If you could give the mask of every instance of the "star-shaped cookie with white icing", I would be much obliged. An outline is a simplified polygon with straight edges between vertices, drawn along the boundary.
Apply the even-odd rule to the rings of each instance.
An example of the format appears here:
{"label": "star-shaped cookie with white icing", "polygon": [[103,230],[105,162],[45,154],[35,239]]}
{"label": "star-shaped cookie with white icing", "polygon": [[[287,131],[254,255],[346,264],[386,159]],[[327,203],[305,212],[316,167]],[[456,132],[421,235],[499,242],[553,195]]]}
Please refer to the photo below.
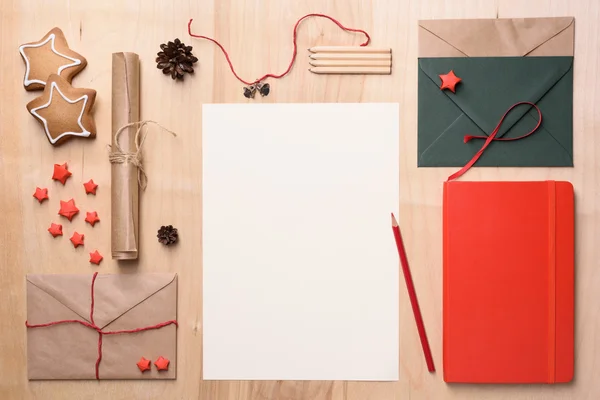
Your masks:
{"label": "star-shaped cookie with white icing", "polygon": [[75,88],[59,75],[53,74],[48,79],[42,95],[27,104],[27,109],[42,125],[48,139],[52,145],[57,145],[74,137],[93,138],[96,134],[96,126],[91,112],[95,101],[96,91],[91,89]]}
{"label": "star-shaped cookie with white icing", "polygon": [[46,34],[41,40],[21,45],[19,51],[26,66],[23,84],[26,90],[30,91],[43,89],[50,74],[58,74],[70,83],[73,77],[86,67],[87,61],[83,56],[70,49],[63,33],[59,28],[55,27]]}

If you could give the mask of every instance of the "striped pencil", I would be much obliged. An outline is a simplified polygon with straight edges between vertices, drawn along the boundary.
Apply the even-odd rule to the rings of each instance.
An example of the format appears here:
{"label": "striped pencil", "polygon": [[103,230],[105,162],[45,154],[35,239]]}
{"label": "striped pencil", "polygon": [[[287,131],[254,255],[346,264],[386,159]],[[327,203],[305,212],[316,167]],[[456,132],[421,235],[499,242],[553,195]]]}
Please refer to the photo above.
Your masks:
{"label": "striped pencil", "polygon": [[386,67],[372,66],[338,66],[316,67],[309,68],[309,71],[316,74],[376,74],[380,75],[391,74],[391,65]]}

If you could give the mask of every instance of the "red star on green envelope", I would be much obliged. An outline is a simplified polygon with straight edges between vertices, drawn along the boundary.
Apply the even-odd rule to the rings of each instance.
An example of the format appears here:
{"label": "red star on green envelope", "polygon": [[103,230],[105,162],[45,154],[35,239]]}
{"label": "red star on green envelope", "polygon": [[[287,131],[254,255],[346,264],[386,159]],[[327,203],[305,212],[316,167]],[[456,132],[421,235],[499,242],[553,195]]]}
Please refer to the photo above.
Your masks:
{"label": "red star on green envelope", "polygon": [[48,230],[53,237],[62,236],[63,234],[62,229],[62,225],[60,224],[51,223],[51,225],[49,229]]}
{"label": "red star on green envelope", "polygon": [[93,211],[95,212],[87,212],[86,215],[85,221],[89,223],[90,225],[94,226],[96,222],[99,222],[100,220],[98,216],[97,212]]}
{"label": "red star on green envelope", "polygon": [[462,79],[456,76],[453,70],[452,70],[448,73],[443,75],[439,75],[442,81],[440,88],[441,90],[448,89],[455,93],[455,87]]}
{"label": "red star on green envelope", "polygon": [[81,245],[84,245],[84,235],[77,232],[74,232],[70,240],[73,244],[75,248],[76,248]]}
{"label": "red star on green envelope", "polygon": [[42,188],[36,187],[35,193],[32,195],[40,202],[38,203],[42,203],[44,199],[49,199],[48,194],[48,189],[46,188]]}
{"label": "red star on green envelope", "polygon": [[91,178],[90,181],[87,182],[83,184],[86,192],[86,194],[92,194],[96,195],[96,190],[98,186]]}
{"label": "red star on green envelope", "polygon": [[161,356],[160,356],[154,363],[157,368],[159,371],[164,370],[168,370],[169,360]]}
{"label": "red star on green envelope", "polygon": [[151,361],[147,359],[144,358],[144,357],[140,357],[142,358],[137,362],[137,365],[141,372],[143,372],[151,369],[151,365],[150,367]]}
{"label": "red star on green envelope", "polygon": [[79,210],[75,205],[75,203],[73,199],[68,200],[70,201],[60,201],[60,209],[58,213],[58,214],[63,216],[65,217],[70,221],[72,220],[73,216],[77,214]]}
{"label": "red star on green envelope", "polygon": [[52,179],[60,181],[63,185],[65,184],[67,179],[72,175],[70,171],[68,171],[68,168],[67,163],[65,163],[61,165],[57,164],[54,164],[54,170],[53,174]]}
{"label": "red star on green envelope", "polygon": [[[103,258],[103,257],[96,249],[94,252],[90,253],[90,258],[89,262],[94,264],[99,265]],[[148,363],[149,365],[150,361],[148,361]],[[139,362],[138,365],[139,367]]]}

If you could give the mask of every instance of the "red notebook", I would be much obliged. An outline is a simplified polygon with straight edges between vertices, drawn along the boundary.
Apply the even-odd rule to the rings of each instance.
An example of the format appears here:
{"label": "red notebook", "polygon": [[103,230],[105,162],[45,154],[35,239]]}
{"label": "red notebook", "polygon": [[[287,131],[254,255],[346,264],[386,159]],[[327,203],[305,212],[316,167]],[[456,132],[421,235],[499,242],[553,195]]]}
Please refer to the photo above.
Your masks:
{"label": "red notebook", "polygon": [[443,228],[444,249],[443,276],[443,353],[444,381],[449,382],[482,383],[553,383],[570,381],[573,376],[574,352],[574,194],[572,185],[567,182],[544,181],[538,182],[469,182],[453,181],[444,183]]}

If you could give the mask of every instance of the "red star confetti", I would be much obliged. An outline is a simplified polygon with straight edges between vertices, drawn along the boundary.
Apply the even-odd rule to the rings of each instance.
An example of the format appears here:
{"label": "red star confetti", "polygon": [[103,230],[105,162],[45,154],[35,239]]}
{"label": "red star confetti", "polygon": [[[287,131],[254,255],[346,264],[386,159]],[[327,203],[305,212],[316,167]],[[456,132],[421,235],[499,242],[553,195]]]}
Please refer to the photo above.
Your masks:
{"label": "red star confetti", "polygon": [[84,245],[84,235],[77,232],[74,232],[70,240],[73,244],[75,248],[76,248],[81,245]]}
{"label": "red star confetti", "polygon": [[85,221],[89,223],[90,225],[94,226],[96,222],[99,222],[100,220],[98,216],[97,212],[93,211],[95,212],[87,212],[86,215]]}
{"label": "red star confetti", "polygon": [[[91,253],[90,254],[90,258],[89,262],[94,264],[99,265],[103,258],[103,257],[97,250]],[[145,361],[148,361],[148,364],[151,362],[147,360]],[[139,362],[138,365],[139,367]]]}
{"label": "red star confetti", "polygon": [[60,201],[60,209],[58,213],[58,214],[63,216],[65,217],[70,221],[72,220],[73,216],[75,216],[79,211],[79,210],[75,205],[75,203],[73,199],[68,200],[70,201]]}
{"label": "red star confetti", "polygon": [[84,188],[85,188],[86,194],[91,194],[96,195],[96,190],[98,186],[91,178],[89,181],[83,184]]}
{"label": "red star confetti", "polygon": [[62,225],[60,224],[51,223],[51,225],[49,229],[48,230],[53,237],[62,236],[63,234],[62,229]]}
{"label": "red star confetti", "polygon": [[157,368],[159,371],[164,370],[168,370],[169,360],[161,356],[154,362],[154,363]]}
{"label": "red star confetti", "polygon": [[141,372],[143,372],[151,369],[151,365],[150,367],[151,361],[147,359],[144,358],[144,357],[140,357],[142,358],[137,362],[137,365]]}
{"label": "red star confetti", "polygon": [[443,75],[439,75],[442,81],[442,83],[440,87],[441,90],[448,89],[455,93],[455,87],[462,79],[458,77],[455,75],[453,70],[452,70],[448,73]]}
{"label": "red star confetti", "polygon": [[46,188],[42,188],[36,187],[35,193],[32,195],[40,202],[38,203],[42,203],[44,199],[49,199],[48,194],[48,189]]}
{"label": "red star confetti", "polygon": [[63,185],[65,184],[67,179],[72,175],[70,171],[68,171],[67,163],[65,163],[61,165],[57,164],[54,164],[54,170],[53,174],[52,179],[60,181]]}

